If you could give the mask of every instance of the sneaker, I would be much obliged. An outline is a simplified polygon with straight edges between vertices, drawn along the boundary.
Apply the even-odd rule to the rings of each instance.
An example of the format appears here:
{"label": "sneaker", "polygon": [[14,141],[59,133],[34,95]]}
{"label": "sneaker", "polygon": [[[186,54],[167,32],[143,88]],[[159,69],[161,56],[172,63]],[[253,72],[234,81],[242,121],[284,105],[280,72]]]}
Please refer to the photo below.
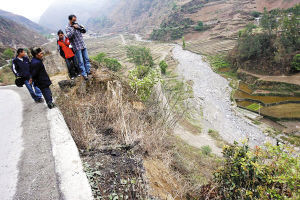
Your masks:
{"label": "sneaker", "polygon": [[75,78],[76,77],[71,77],[71,80],[74,80]]}
{"label": "sneaker", "polygon": [[49,103],[48,106],[49,109],[52,109],[56,107],[57,106],[53,103]]}
{"label": "sneaker", "polygon": [[44,99],[42,98],[39,99],[34,101],[37,103],[43,103],[44,101]]}
{"label": "sneaker", "polygon": [[86,80],[88,80],[88,76],[84,76],[84,80],[88,81]]}
{"label": "sneaker", "polygon": [[81,74],[78,74],[78,77],[81,77]]}

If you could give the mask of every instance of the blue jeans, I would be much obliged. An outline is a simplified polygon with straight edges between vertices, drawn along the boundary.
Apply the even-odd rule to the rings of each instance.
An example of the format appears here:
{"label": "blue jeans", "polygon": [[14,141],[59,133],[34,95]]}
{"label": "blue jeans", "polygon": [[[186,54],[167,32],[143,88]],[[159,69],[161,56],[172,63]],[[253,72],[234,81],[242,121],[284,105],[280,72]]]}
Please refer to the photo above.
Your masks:
{"label": "blue jeans", "polygon": [[49,104],[53,102],[52,95],[52,93],[49,87],[47,87],[42,89],[41,90],[41,91],[47,104]]}
{"label": "blue jeans", "polygon": [[88,52],[86,48],[85,49],[79,50],[78,49],[75,53],[78,63],[79,67],[81,70],[83,76],[87,76],[90,71],[90,63],[88,55]]}
{"label": "blue jeans", "polygon": [[31,85],[27,79],[24,83],[26,86],[32,98],[36,101],[42,98],[42,93],[40,89],[36,86],[35,85],[33,81]]}

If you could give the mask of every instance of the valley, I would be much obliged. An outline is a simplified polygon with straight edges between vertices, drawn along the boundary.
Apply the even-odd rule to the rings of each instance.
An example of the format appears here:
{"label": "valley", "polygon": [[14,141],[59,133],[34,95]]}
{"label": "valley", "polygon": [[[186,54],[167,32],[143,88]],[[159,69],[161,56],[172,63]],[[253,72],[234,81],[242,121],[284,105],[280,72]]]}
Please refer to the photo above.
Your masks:
{"label": "valley", "polygon": [[299,14],[300,5],[297,0],[214,0],[130,0],[96,1],[92,0],[83,6],[79,3],[71,9],[72,2],[64,2],[54,1],[41,17],[39,22],[55,29],[62,28],[66,22],[66,13],[78,11],[80,22],[87,26],[88,32],[84,36],[91,64],[91,74],[86,81],[81,76],[70,81],[64,59],[59,55],[55,34],[50,35],[50,30],[20,16],[0,10],[0,86],[13,85],[15,78],[11,70],[9,61],[14,55],[17,48],[42,45],[45,55],[43,62],[53,84],[51,88],[57,105],[78,149],[86,177],[90,184],[94,199],[168,199],[173,200],[192,199],[268,199],[300,197],[299,189],[300,113],[300,93]]}

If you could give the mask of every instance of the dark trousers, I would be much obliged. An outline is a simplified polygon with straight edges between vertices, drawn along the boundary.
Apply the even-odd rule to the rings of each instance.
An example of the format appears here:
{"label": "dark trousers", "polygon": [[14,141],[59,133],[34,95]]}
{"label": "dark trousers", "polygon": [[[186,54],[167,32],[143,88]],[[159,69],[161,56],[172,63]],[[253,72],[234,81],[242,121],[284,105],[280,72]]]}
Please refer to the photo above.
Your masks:
{"label": "dark trousers", "polygon": [[49,87],[47,87],[42,89],[41,90],[41,91],[47,104],[49,104],[53,102],[52,95],[52,93]]}
{"label": "dark trousers", "polygon": [[80,75],[80,71],[78,66],[75,60],[75,56],[70,58],[65,59],[68,69],[69,75],[70,77],[74,77],[78,75],[79,73]]}

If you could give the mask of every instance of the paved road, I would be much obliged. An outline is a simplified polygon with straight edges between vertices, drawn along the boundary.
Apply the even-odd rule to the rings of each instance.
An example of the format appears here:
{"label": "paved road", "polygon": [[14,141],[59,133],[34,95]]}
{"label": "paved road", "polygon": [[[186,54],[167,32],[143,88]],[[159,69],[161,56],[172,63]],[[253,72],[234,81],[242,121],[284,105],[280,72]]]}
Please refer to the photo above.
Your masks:
{"label": "paved road", "polygon": [[47,107],[42,104],[38,104],[34,103],[25,88],[7,87],[1,87],[0,90],[0,173],[0,200],[24,200],[37,199],[42,200],[61,199],[55,171],[54,161],[51,148],[49,123],[47,119]]}

